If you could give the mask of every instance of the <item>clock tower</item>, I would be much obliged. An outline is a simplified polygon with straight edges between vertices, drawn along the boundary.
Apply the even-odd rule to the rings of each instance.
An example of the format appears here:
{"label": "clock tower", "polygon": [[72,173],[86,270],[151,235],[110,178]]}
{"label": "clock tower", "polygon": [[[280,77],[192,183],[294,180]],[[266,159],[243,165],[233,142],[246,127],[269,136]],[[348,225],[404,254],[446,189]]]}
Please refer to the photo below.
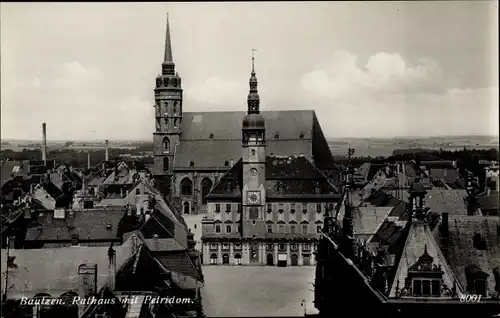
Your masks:
{"label": "clock tower", "polygon": [[266,234],[265,223],[265,212],[264,208],[266,203],[265,182],[266,145],[265,136],[265,121],[259,110],[260,99],[258,94],[257,85],[258,84],[254,66],[254,56],[252,56],[252,70],[249,84],[250,88],[247,100],[248,109],[247,114],[243,120],[242,125],[242,182],[243,186],[242,197],[242,204],[243,208],[242,219],[242,236],[248,236],[257,235],[262,236]]}

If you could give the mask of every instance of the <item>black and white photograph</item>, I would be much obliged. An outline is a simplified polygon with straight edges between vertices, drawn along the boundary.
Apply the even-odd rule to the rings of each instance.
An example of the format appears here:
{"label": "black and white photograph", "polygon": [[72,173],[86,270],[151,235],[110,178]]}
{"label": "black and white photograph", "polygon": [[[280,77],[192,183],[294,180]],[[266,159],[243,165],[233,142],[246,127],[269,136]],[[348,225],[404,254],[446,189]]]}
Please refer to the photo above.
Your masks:
{"label": "black and white photograph", "polygon": [[447,317],[500,318],[499,99],[498,1],[401,1],[81,2],[0,2],[1,233],[1,318],[158,318],[207,317],[443,318]]}

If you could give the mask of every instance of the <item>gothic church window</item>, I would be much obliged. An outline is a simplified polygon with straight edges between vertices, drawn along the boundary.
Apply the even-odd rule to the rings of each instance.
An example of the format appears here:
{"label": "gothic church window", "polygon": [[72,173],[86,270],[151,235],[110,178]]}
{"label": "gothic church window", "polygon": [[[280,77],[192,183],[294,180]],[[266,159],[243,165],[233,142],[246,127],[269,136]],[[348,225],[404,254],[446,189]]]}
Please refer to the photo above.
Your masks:
{"label": "gothic church window", "polygon": [[169,169],[169,161],[168,157],[164,157],[166,158],[163,158],[163,169],[164,171],[168,171]]}
{"label": "gothic church window", "polygon": [[212,181],[208,178],[204,178],[201,183],[202,193],[202,204],[206,204],[207,202],[206,197],[209,193],[212,187]]}
{"label": "gothic church window", "polygon": [[180,187],[181,185],[181,195],[192,195],[193,189],[192,190],[193,186],[192,181],[188,178],[184,178],[181,182]]}
{"label": "gothic church window", "polygon": [[170,142],[168,138],[169,137],[165,137],[163,140],[164,151],[165,150],[167,150],[167,152],[170,148]]}

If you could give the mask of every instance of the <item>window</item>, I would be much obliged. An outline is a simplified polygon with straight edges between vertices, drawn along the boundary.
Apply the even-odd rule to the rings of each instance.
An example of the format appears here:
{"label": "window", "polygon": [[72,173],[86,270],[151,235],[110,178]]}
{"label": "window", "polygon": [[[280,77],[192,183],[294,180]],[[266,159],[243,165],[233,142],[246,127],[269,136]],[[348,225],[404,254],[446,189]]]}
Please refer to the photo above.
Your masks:
{"label": "window", "polygon": [[308,232],[307,225],[303,225],[302,228],[302,234],[307,234]]}
{"label": "window", "polygon": [[165,171],[169,171],[169,159],[170,158],[166,157],[164,158],[163,159],[163,170]]}
{"label": "window", "polygon": [[188,178],[184,178],[181,182],[181,195],[192,195],[192,190],[193,186],[192,181]]}
{"label": "window", "polygon": [[280,250],[284,250],[285,249],[285,245],[283,244],[279,244],[279,248]]}
{"label": "window", "polygon": [[141,193],[140,189],[138,187],[136,190],[136,195],[140,195]]}
{"label": "window", "polygon": [[170,147],[170,142],[168,138],[166,136],[163,140],[164,150],[169,151]]}
{"label": "window", "polygon": [[211,254],[210,259],[210,264],[214,265],[217,264],[217,255],[215,254]]}
{"label": "window", "polygon": [[225,167],[228,167],[229,165],[229,161],[226,160],[224,164]]}
{"label": "window", "polygon": [[310,244],[303,244],[302,249],[305,250],[310,250],[311,248]]}
{"label": "window", "polygon": [[218,248],[218,244],[216,243],[210,243],[209,248],[212,249],[213,249],[217,250]]}
{"label": "window", "polygon": [[237,212],[241,212],[242,210],[242,204],[238,204],[237,208]]}
{"label": "window", "polygon": [[215,204],[215,212],[220,212],[220,204]]}
{"label": "window", "polygon": [[295,225],[291,225],[290,228],[290,232],[291,234],[295,234]]}
{"label": "window", "polygon": [[291,244],[290,247],[291,250],[298,250],[298,245],[296,244]]}
{"label": "window", "polygon": [[140,207],[140,214],[143,214],[144,212],[144,207]]}
{"label": "window", "polygon": [[241,249],[241,243],[234,243],[234,249]]}
{"label": "window", "polygon": [[303,204],[302,211],[304,214],[307,213],[307,204]]}
{"label": "window", "polygon": [[226,212],[231,212],[231,204],[226,204]]}
{"label": "window", "polygon": [[273,225],[269,224],[267,226],[267,233],[271,234],[272,232],[272,226]]}
{"label": "window", "polygon": [[226,233],[231,233],[231,225],[226,225]]}
{"label": "window", "polygon": [[220,225],[216,225],[216,229],[215,227],[216,233],[220,233],[221,231]]}
{"label": "window", "polygon": [[269,250],[274,250],[274,244],[267,244],[266,249]]}
{"label": "window", "polygon": [[322,226],[317,226],[317,233],[320,233],[322,229]]}
{"label": "window", "polygon": [[283,225],[279,225],[279,233],[284,233],[284,226]]}
{"label": "window", "polygon": [[236,265],[241,265],[241,255],[239,254],[235,254]]}
{"label": "window", "polygon": [[238,233],[241,233],[241,225],[239,224],[237,225]]}
{"label": "window", "polygon": [[229,243],[222,243],[222,249],[226,250],[229,249]]}
{"label": "window", "polygon": [[255,156],[256,152],[255,149],[251,149],[251,155],[254,156]]}
{"label": "window", "polygon": [[284,210],[283,205],[284,204],[279,204],[279,212],[282,213],[283,213]]}
{"label": "window", "polygon": [[257,208],[250,208],[249,213],[249,218],[252,219],[258,219],[259,217],[259,212]]}
{"label": "window", "polygon": [[272,204],[268,203],[267,206],[267,212],[270,213],[272,212]]}
{"label": "window", "polygon": [[79,244],[79,236],[75,234],[71,235],[71,245],[74,246],[78,246]]}
{"label": "window", "polygon": [[317,213],[321,213],[321,205],[319,202],[316,206]]}
{"label": "window", "polygon": [[291,213],[295,213],[295,204],[293,203],[291,203],[290,207],[290,211]]}
{"label": "window", "polygon": [[413,279],[413,296],[422,296],[427,297],[432,296],[439,297],[441,294],[441,283],[439,280],[433,279]]}
{"label": "window", "polygon": [[481,295],[486,297],[486,285],[487,287],[486,280],[484,279],[475,279],[474,282],[474,294]]}
{"label": "window", "polygon": [[330,210],[328,211],[333,211],[334,207],[334,205],[333,204],[329,204],[328,209]]}

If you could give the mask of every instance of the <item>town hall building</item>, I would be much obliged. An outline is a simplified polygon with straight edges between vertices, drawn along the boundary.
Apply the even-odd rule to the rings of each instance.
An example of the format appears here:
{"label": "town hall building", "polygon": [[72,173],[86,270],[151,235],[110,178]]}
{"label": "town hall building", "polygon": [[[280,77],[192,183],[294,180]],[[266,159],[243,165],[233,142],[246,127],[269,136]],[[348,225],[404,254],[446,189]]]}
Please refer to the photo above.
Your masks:
{"label": "town hall building", "polygon": [[[184,112],[182,80],[176,69],[173,57],[169,23],[167,18],[166,31],[165,50],[161,74],[156,78],[154,91],[155,101],[155,130],[153,134],[154,146],[154,164],[153,175],[155,179],[155,185],[163,195],[180,208],[184,214],[207,213],[207,195],[228,171],[236,165],[241,157],[241,122],[247,114],[243,111],[226,111]],[[338,184],[340,178],[333,161],[333,157],[314,110],[291,111],[266,111],[259,113],[268,126],[269,137],[265,140],[266,152],[267,156],[280,156],[303,157],[323,173],[334,184]]]}
{"label": "town hall building", "polygon": [[329,182],[327,177],[304,155],[279,156],[274,154],[268,155],[267,130],[272,128],[260,113],[260,100],[257,89],[257,80],[252,56],[252,70],[250,80],[250,89],[247,100],[248,108],[247,114],[242,121],[240,148],[240,158],[220,180],[205,198],[208,206],[207,213],[202,222],[202,247],[204,264],[260,265],[281,266],[314,265],[313,253],[323,225],[324,214],[328,211],[333,211],[335,205],[340,199],[340,194],[337,188]]}

